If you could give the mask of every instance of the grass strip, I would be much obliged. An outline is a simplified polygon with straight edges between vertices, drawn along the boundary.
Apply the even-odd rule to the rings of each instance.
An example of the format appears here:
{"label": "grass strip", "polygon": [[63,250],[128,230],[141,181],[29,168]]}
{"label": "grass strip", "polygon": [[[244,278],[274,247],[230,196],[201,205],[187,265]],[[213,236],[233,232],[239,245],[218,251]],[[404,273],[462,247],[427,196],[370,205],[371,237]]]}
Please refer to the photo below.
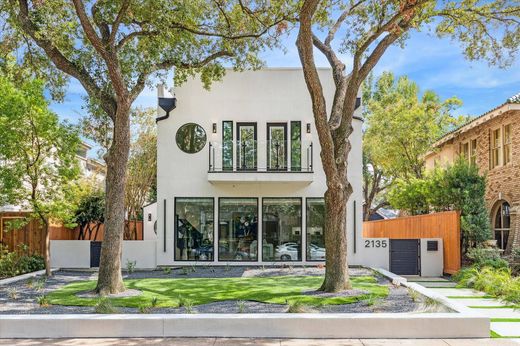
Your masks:
{"label": "grass strip", "polygon": [[513,305],[506,305],[502,306],[468,306],[469,308],[480,309],[514,309],[518,308],[517,306]]}
{"label": "grass strip", "polygon": [[[156,278],[123,280],[126,288],[138,290],[142,293],[138,296],[109,298],[113,306],[136,308],[145,304],[149,304],[155,298],[157,307],[177,307],[188,300],[193,306],[222,301],[254,301],[275,304],[288,304],[296,302],[313,306],[350,304],[364,300],[385,298],[389,292],[388,286],[378,284],[376,277],[368,276],[351,278],[353,288],[365,292],[356,296],[344,296],[322,297],[310,294],[305,294],[306,291],[316,291],[323,281],[323,277],[317,276],[283,276],[281,277],[219,278],[172,278],[166,279]],[[49,304],[72,306],[94,306],[98,301],[98,297],[78,297],[77,293],[94,290],[96,281],[81,281],[68,284],[48,294]]]}
{"label": "grass strip", "polygon": [[519,322],[520,324],[520,318],[491,318],[490,321],[493,322]]}
{"label": "grass strip", "polygon": [[456,299],[492,299],[496,298],[496,297],[489,295],[485,295],[481,296],[447,296],[447,298]]}

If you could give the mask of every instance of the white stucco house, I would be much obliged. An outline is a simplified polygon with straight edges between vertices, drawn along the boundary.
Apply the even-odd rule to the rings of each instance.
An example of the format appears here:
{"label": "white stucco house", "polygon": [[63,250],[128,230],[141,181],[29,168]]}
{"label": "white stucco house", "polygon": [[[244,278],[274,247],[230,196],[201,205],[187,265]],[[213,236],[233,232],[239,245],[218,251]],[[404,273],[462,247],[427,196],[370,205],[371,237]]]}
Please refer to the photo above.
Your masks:
{"label": "white stucco house", "polygon": [[[166,265],[208,262],[236,264],[305,263],[324,262],[325,254],[323,233],[325,178],[320,159],[320,146],[315,128],[310,99],[301,69],[270,68],[257,71],[238,72],[228,71],[222,81],[214,83],[210,90],[205,90],[201,82],[195,78],[174,89],[177,107],[167,115],[162,107],[158,107],[158,143],[157,265]],[[354,148],[349,157],[349,178],[354,190],[348,204],[347,229],[350,263],[360,262],[362,219],[362,128],[361,107],[357,108],[353,122],[354,131],[350,138]],[[334,87],[330,69],[319,70],[328,104],[331,104]],[[165,106],[174,96],[160,86],[157,94]]]}

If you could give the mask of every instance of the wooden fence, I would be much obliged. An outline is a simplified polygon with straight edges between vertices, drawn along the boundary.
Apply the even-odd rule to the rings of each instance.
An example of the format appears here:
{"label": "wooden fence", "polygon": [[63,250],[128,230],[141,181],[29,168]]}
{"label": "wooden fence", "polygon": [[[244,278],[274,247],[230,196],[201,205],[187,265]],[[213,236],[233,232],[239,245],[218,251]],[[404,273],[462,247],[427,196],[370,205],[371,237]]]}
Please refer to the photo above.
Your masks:
{"label": "wooden fence", "polygon": [[[28,217],[30,213],[20,212],[2,212],[0,215],[0,243],[6,245],[10,251],[14,251],[18,249],[19,245],[24,244],[28,247],[28,253],[43,254],[45,246],[45,233],[38,219],[32,219],[19,229],[11,229],[10,222],[22,219]],[[55,224],[51,223],[50,228],[50,240],[78,240],[80,232],[78,227],[73,229],[67,228],[61,224]],[[143,225],[142,221],[127,221],[127,226],[131,229],[135,229],[135,233],[136,237],[132,239],[128,237],[127,231],[125,234],[125,240],[143,240]],[[93,240],[102,241],[104,237],[104,225],[101,224],[97,233],[93,232],[90,235],[87,231],[83,240]]]}
{"label": "wooden fence", "polygon": [[454,274],[460,269],[461,263],[461,247],[460,214],[455,211],[444,212],[415,216],[397,218],[393,219],[363,222],[363,237],[368,238],[410,239],[433,238],[443,238],[444,273]]}

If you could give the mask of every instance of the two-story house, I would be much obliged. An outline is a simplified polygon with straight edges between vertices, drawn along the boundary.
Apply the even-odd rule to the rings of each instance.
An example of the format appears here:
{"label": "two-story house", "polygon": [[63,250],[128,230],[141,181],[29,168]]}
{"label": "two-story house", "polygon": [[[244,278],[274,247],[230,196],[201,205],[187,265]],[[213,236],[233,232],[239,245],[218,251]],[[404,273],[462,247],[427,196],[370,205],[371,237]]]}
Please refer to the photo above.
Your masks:
{"label": "two-story house", "polygon": [[[326,182],[320,159],[320,146],[314,123],[312,107],[301,69],[285,69],[276,68],[242,72],[228,70],[222,81],[214,83],[208,91],[197,78],[191,79],[175,90],[176,108],[167,114],[164,110],[172,109],[171,95],[160,86],[158,123],[157,222],[157,265],[218,262],[245,264],[276,263],[312,263],[325,261],[324,232],[324,195]],[[361,246],[362,200],[361,110],[358,106],[353,124],[354,130],[350,138],[354,148],[349,157],[349,178],[354,190],[348,203],[347,230],[349,259],[355,264]],[[328,105],[332,103],[334,85],[330,69],[319,69]]]}
{"label": "two-story house", "polygon": [[491,225],[498,247],[509,252],[511,248],[520,246],[520,107],[520,94],[517,94],[502,104],[449,133],[434,143],[432,150],[426,157],[426,169],[430,170],[437,166],[444,166],[451,163],[458,157],[462,155],[472,164],[477,165],[481,174],[486,174],[487,178],[486,193],[486,201],[490,215]]}

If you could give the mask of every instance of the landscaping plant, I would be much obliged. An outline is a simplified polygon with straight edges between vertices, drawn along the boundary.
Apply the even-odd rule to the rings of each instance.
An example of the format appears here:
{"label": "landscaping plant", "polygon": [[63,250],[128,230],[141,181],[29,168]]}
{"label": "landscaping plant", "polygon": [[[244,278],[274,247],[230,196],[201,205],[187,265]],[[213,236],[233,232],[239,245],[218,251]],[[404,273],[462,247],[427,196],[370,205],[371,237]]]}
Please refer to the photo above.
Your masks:
{"label": "landscaping plant", "polygon": [[28,249],[24,244],[20,245],[17,251],[9,251],[7,247],[0,243],[0,279],[2,278],[11,277],[19,275],[44,269],[45,265],[43,257],[36,255],[30,255],[27,253]]}
{"label": "landscaping plant", "polygon": [[486,293],[491,296],[496,297],[510,304],[520,307],[520,278],[512,276],[509,268],[480,267],[475,266],[461,269],[453,278],[458,282],[459,286],[472,288]]}
{"label": "landscaping plant", "polygon": [[100,297],[95,305],[95,313],[102,314],[113,314],[118,312],[118,311],[113,305],[110,299],[106,297]]}

